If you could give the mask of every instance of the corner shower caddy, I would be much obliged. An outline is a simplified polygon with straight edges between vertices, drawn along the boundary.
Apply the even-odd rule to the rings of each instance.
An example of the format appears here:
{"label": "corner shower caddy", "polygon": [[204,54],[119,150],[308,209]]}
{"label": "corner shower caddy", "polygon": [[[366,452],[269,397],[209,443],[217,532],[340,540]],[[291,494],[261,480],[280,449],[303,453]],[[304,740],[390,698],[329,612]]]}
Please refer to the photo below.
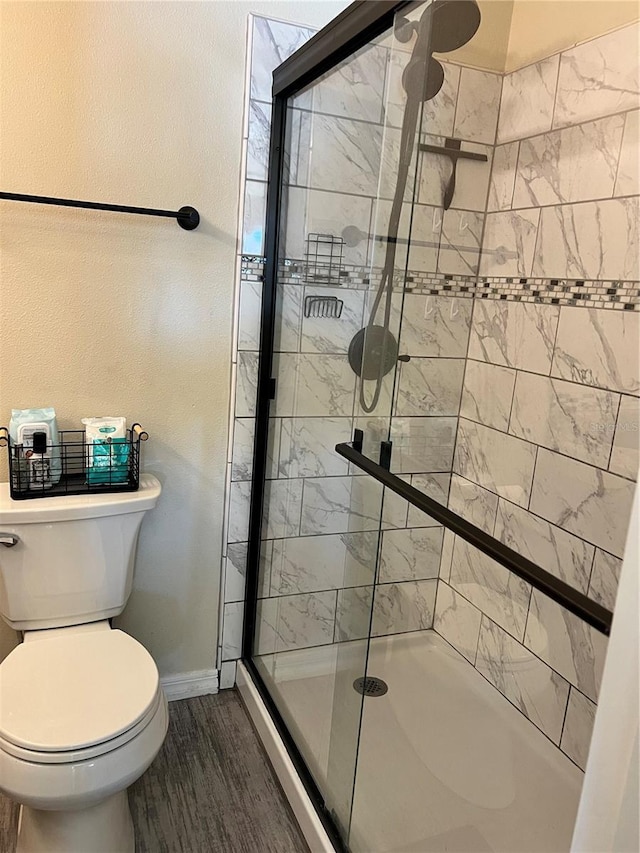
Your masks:
{"label": "corner shower caddy", "polygon": [[138,491],[140,475],[141,443],[148,440],[149,434],[136,422],[126,433],[127,458],[125,471],[115,463],[112,453],[109,458],[109,465],[100,471],[102,482],[90,482],[87,476],[87,465],[90,447],[85,440],[85,430],[59,430],[60,442],[50,446],[50,454],[61,471],[60,481],[49,487],[33,487],[25,476],[24,467],[19,464],[21,460],[17,452],[21,446],[14,443],[6,427],[0,427],[0,446],[8,449],[9,473],[9,486],[11,498],[15,500],[38,499],[63,495],[80,495]]}

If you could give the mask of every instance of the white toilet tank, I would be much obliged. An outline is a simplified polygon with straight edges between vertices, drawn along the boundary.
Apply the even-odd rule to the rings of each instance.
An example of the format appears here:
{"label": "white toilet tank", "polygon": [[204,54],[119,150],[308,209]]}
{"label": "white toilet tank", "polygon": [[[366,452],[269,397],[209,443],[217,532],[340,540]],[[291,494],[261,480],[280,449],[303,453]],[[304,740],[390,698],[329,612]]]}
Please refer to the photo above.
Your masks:
{"label": "white toilet tank", "polygon": [[65,496],[19,501],[10,499],[8,483],[0,483],[0,542],[18,540],[11,548],[0,544],[0,615],[13,629],[28,630],[59,627],[107,619],[122,612],[130,595],[138,535],[145,513],[156,505],[161,489],[159,481],[151,475],[145,474],[140,477],[140,489],[135,492]]}

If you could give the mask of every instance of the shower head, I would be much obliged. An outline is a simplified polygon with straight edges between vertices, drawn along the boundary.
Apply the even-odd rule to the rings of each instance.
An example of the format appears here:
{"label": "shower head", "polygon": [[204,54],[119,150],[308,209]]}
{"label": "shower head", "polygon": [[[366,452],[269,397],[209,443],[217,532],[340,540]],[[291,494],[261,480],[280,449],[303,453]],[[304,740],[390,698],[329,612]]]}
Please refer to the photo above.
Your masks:
{"label": "shower head", "polygon": [[410,59],[403,72],[402,81],[403,88],[408,95],[423,101],[430,100],[438,94],[444,82],[444,70],[441,64],[431,55],[435,52],[445,53],[455,50],[467,43],[475,34],[480,26],[481,14],[476,0],[435,0],[424,12],[418,24],[401,19],[400,25],[396,29],[396,37],[402,42],[407,42],[415,30],[417,39]]}
{"label": "shower head", "polygon": [[421,20],[430,17],[431,29],[430,43],[432,52],[445,53],[458,49],[471,40],[479,28],[481,21],[481,14],[476,0],[436,0],[433,4],[427,8]]}
{"label": "shower head", "polygon": [[[402,80],[403,87],[408,96],[424,101],[430,100],[436,96],[444,84],[444,70],[442,65],[431,56],[427,58],[423,56],[415,55],[410,60],[403,71]],[[425,68],[427,72],[425,81]]]}

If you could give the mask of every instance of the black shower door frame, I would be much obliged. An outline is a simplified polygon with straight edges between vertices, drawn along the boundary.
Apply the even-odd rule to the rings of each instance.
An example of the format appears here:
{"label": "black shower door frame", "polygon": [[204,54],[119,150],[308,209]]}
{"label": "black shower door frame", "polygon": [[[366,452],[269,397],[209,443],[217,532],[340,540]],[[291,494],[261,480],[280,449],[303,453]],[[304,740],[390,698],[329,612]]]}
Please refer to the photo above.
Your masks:
{"label": "black shower door frame", "polygon": [[393,25],[395,16],[400,10],[418,5],[414,0],[357,0],[315,35],[273,72],[272,115],[269,154],[265,241],[265,261],[259,353],[256,416],[249,522],[245,607],[242,648],[242,662],[249,672],[267,708],[300,777],[336,850],[345,850],[344,844],[325,805],[323,797],[253,660],[253,645],[257,611],[262,525],[266,482],[270,405],[275,396],[275,381],[272,377],[280,235],[283,170],[285,156],[287,108],[288,100]]}

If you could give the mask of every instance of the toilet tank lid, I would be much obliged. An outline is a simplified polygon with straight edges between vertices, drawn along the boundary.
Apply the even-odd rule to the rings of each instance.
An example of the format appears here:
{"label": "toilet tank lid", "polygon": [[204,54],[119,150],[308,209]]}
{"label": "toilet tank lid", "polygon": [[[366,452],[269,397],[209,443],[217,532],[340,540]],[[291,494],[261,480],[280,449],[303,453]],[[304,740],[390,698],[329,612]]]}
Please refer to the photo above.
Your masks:
{"label": "toilet tank lid", "polygon": [[139,490],[132,492],[122,492],[114,493],[58,496],[31,500],[13,500],[10,496],[8,483],[0,483],[0,527],[13,524],[46,523],[57,521],[83,519],[145,511],[154,508],[161,491],[161,485],[157,478],[150,474],[141,474]]}
{"label": "toilet tank lid", "polygon": [[159,687],[158,670],[149,652],[132,637],[117,629],[82,632],[70,628],[38,639],[20,644],[0,663],[0,737],[20,747],[41,752],[73,751],[102,743],[118,736],[138,723],[151,708]]}

